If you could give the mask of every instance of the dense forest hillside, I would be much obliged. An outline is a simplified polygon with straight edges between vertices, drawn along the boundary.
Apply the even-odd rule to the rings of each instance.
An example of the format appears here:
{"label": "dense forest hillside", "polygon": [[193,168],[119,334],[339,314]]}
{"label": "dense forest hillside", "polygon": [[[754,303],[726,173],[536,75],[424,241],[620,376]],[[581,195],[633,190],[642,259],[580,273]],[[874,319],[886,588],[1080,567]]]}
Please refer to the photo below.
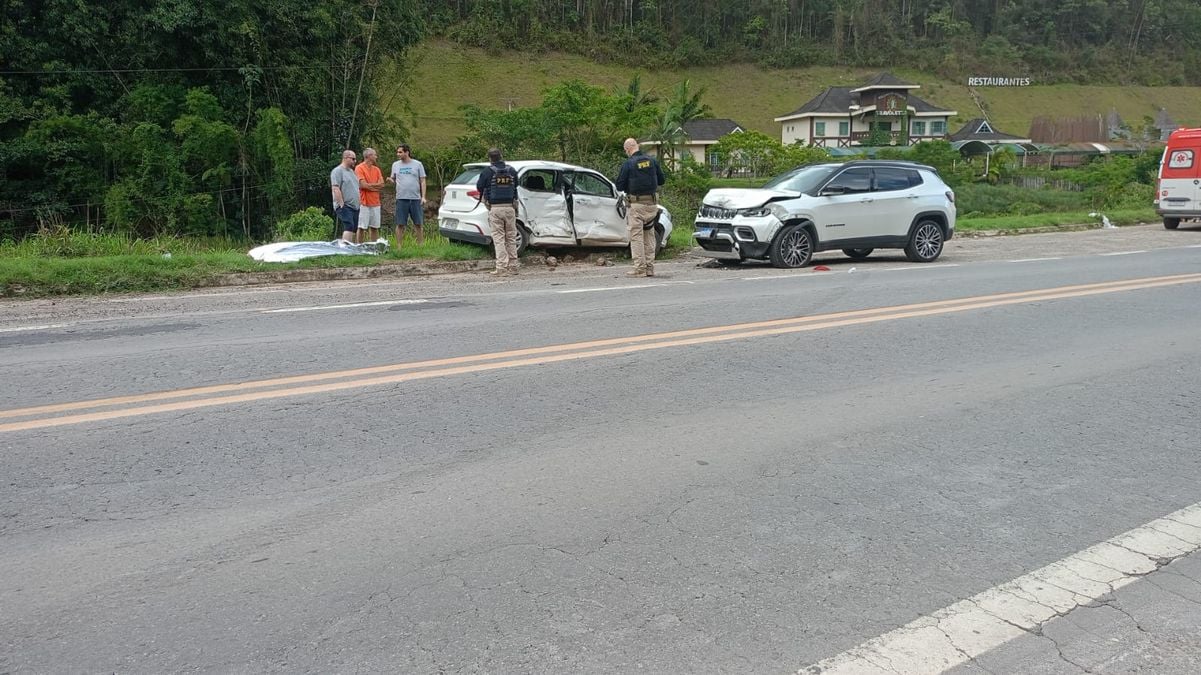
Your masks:
{"label": "dense forest hillside", "polygon": [[1021,73],[1044,83],[1069,82],[1096,84],[1201,84],[1201,4],[1195,0],[831,0],[461,0],[420,0],[427,35],[443,35],[462,43],[497,50],[545,50],[575,52],[594,59],[654,67],[679,67],[746,61],[777,67],[840,65],[875,67],[904,63],[915,69],[954,79],[970,74]]}

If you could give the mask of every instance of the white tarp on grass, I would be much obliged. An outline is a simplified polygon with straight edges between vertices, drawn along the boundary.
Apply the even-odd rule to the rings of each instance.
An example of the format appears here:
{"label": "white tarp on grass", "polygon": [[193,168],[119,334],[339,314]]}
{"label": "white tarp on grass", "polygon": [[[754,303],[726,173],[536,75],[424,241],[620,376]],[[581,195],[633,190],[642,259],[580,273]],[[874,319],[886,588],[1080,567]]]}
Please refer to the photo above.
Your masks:
{"label": "white tarp on grass", "polygon": [[381,238],[374,242],[356,244],[339,239],[329,242],[278,242],[259,246],[250,250],[248,254],[253,260],[265,262],[294,262],[306,258],[336,255],[377,255],[385,251],[388,246],[387,240]]}

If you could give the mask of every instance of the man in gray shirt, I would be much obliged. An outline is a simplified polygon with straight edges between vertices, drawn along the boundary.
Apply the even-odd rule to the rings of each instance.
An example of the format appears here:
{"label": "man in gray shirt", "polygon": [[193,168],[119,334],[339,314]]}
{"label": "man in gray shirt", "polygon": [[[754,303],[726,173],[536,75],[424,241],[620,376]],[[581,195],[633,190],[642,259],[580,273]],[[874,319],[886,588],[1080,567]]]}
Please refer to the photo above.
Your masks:
{"label": "man in gray shirt", "polygon": [[392,165],[391,172],[387,180],[396,184],[396,208],[394,221],[396,226],[397,248],[401,246],[404,230],[409,220],[412,220],[416,242],[420,246],[423,242],[423,207],[426,201],[426,172],[421,162],[412,158],[410,147],[405,143],[397,148],[397,160]]}
{"label": "man in gray shirt", "polygon": [[359,180],[354,170],[356,159],[356,153],[352,150],[345,150],[342,154],[342,162],[331,171],[330,178],[334,210],[338,222],[342,231],[341,238],[345,241],[354,242],[358,226],[358,218],[360,206],[360,197]]}

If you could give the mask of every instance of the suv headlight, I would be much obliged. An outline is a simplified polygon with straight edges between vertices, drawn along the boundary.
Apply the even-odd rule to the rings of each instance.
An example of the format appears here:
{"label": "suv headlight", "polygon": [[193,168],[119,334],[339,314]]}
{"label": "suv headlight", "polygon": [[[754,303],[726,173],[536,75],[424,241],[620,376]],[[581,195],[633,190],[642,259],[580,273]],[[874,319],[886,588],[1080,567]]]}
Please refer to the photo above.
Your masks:
{"label": "suv headlight", "polygon": [[763,217],[771,214],[771,209],[767,206],[761,206],[759,207],[741,209],[737,211],[737,214],[746,217]]}

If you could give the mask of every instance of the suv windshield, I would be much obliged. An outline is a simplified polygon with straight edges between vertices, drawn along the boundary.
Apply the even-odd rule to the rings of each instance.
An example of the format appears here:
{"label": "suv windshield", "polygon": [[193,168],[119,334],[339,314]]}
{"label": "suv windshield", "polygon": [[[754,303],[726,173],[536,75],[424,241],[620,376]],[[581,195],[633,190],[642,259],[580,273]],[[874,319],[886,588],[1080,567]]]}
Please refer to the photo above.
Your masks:
{"label": "suv windshield", "polygon": [[792,170],[773,179],[764,185],[764,189],[775,189],[800,192],[811,196],[821,184],[823,184],[839,166],[825,164],[805,166]]}

